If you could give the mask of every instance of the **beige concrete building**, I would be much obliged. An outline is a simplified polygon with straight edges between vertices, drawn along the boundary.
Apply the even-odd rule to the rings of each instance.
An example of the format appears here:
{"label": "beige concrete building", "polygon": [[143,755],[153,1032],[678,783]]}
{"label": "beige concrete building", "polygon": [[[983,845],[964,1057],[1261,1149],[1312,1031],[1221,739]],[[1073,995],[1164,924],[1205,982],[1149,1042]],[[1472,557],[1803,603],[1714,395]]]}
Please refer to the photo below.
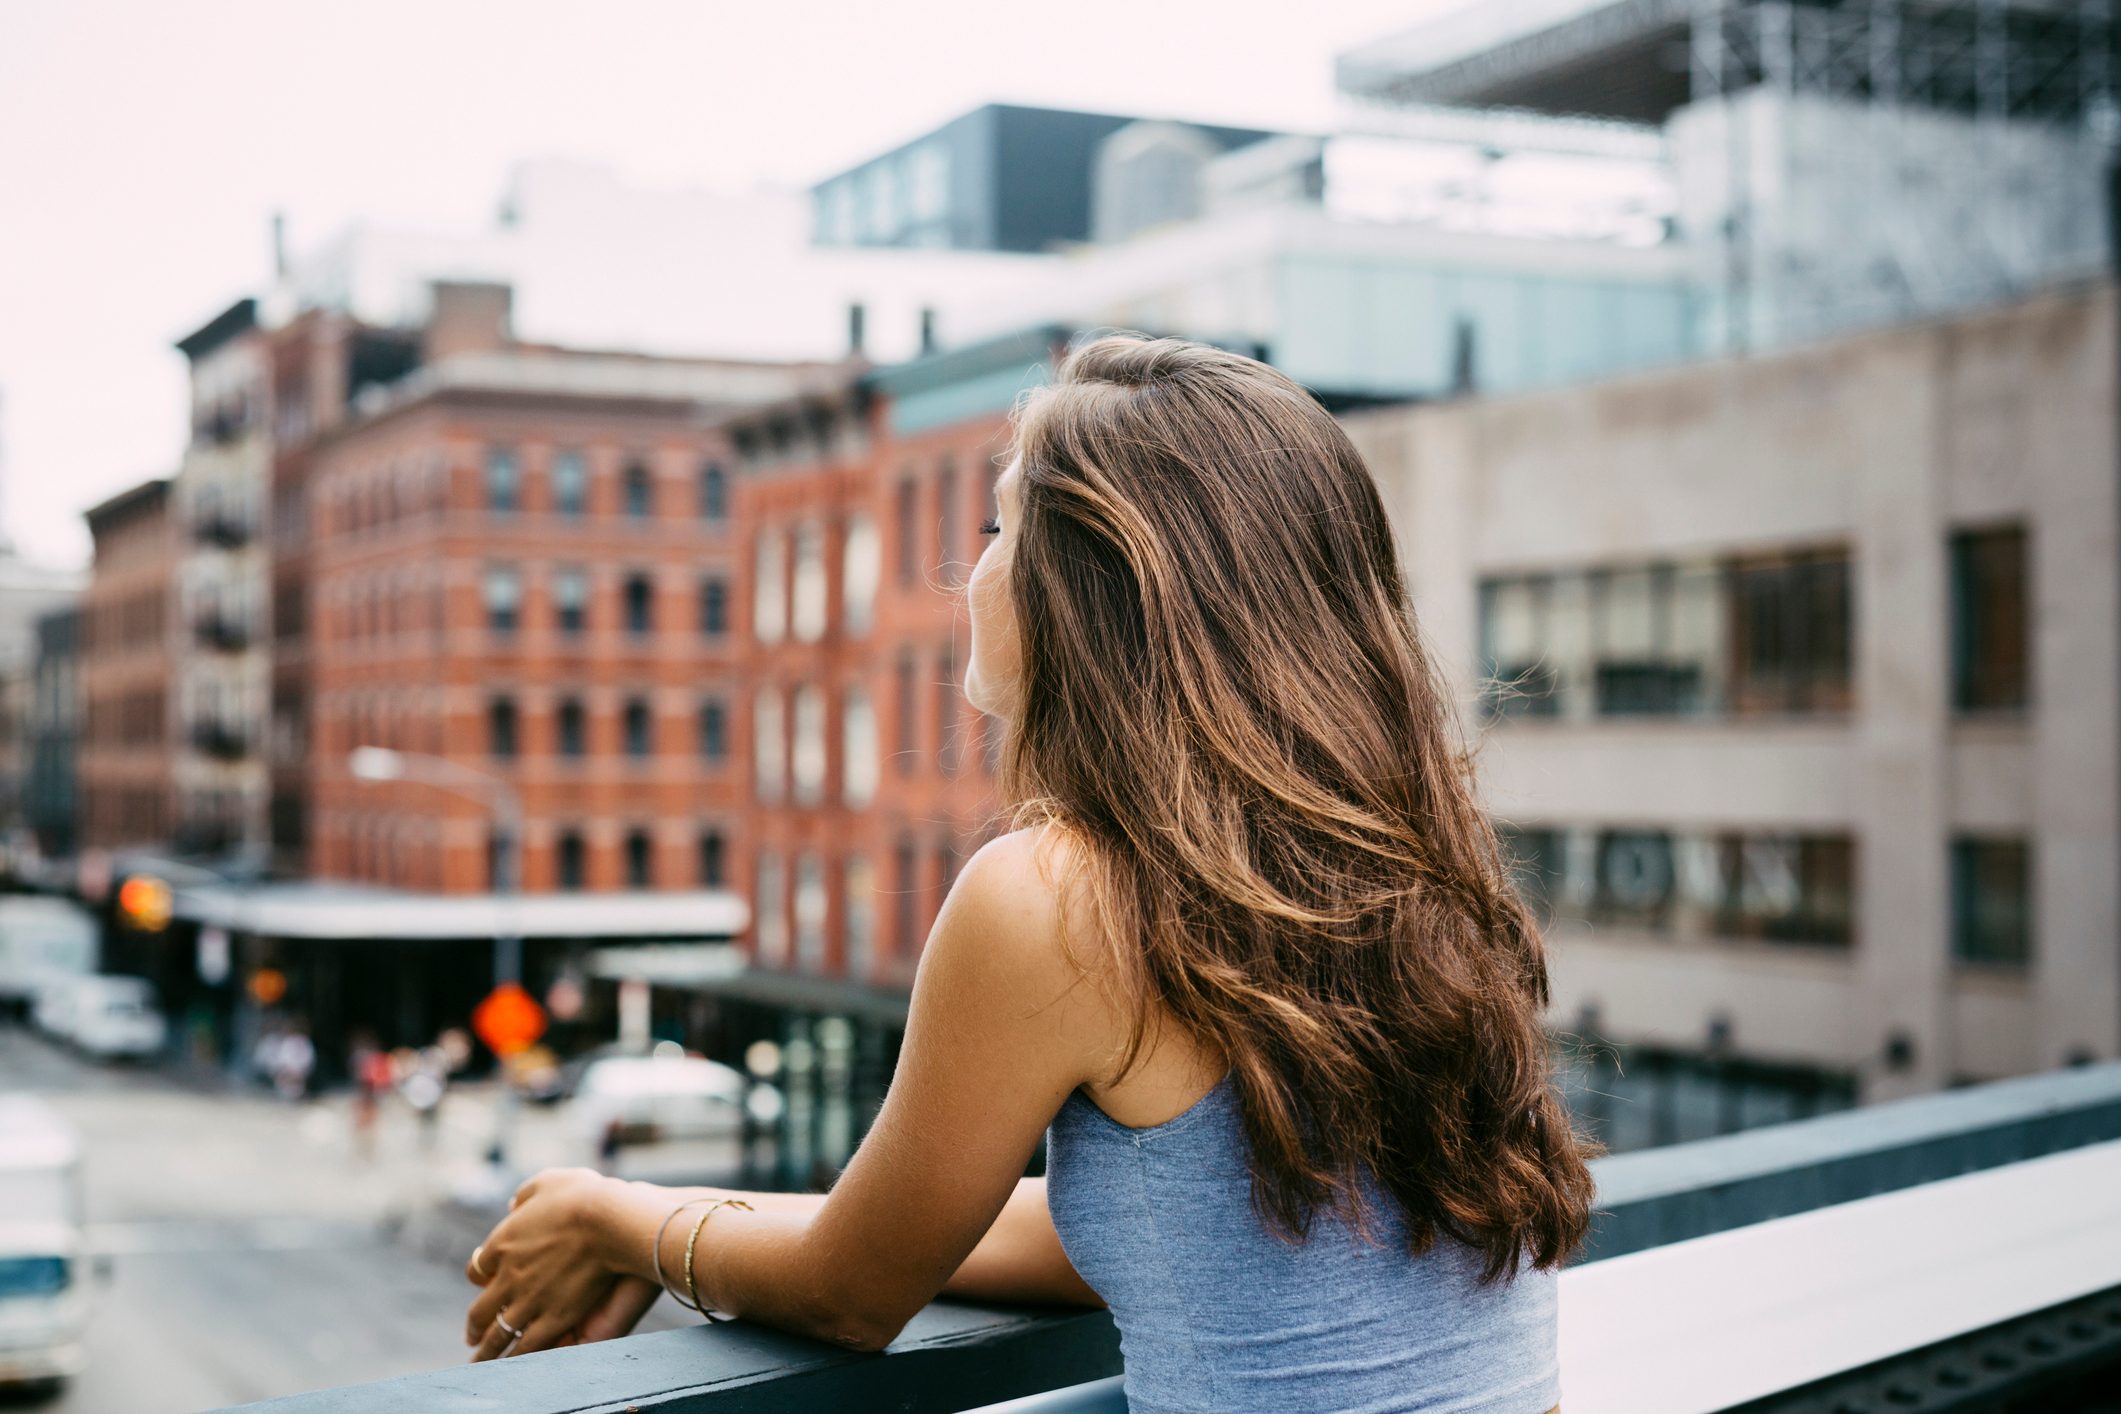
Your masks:
{"label": "beige concrete building", "polygon": [[1489,798],[1524,860],[1524,880],[1550,914],[1555,1023],[1589,1020],[1611,1038],[1808,1065],[1852,1077],[1863,1101],[2121,1053],[2121,711],[2121,506],[2117,506],[2116,288],[2104,280],[1960,317],[1544,394],[1382,410],[1347,419],[1390,501],[1426,634],[1468,698]]}

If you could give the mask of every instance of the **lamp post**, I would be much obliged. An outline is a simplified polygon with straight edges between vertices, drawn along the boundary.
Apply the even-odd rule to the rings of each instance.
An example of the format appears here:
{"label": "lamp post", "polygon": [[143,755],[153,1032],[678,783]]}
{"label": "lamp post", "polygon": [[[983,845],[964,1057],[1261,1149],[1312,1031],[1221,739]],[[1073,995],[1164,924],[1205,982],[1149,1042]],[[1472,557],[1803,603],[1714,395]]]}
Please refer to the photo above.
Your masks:
{"label": "lamp post", "polygon": [[[500,916],[494,940],[493,965],[495,985],[521,982],[523,945],[512,903],[519,885],[522,838],[522,814],[519,800],[511,785],[499,777],[436,756],[375,746],[360,746],[350,753],[347,766],[356,779],[369,782],[415,781],[484,805],[491,812],[502,841],[494,853],[493,885]],[[517,1106],[515,1087],[502,1075],[492,1156],[496,1168],[505,1171]]]}

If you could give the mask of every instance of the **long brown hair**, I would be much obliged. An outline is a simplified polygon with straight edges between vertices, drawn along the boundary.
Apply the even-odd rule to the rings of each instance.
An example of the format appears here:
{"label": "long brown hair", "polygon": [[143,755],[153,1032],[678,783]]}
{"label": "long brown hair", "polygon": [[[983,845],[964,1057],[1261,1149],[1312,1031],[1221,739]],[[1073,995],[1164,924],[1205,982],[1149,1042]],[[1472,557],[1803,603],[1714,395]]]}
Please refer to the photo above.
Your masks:
{"label": "long brown hair", "polygon": [[1004,745],[1001,786],[1017,823],[1054,825],[1087,856],[1086,888],[1135,1021],[1122,1072],[1142,1053],[1153,994],[1187,1032],[1229,1056],[1252,1148],[1252,1201],[1273,1232],[1300,1243],[1323,1208],[1371,1236],[1364,1169],[1398,1200],[1415,1254],[1444,1232],[1485,1251],[1484,1281],[1515,1274],[1528,1251],[1537,1267],[1559,1267],[1584,1240],[1595,1190],[1585,1160],[1601,1147],[1575,1132],[1555,1086],[1541,1022],[1549,985],[1540,931],[1511,886],[1495,833],[1477,804],[1452,709],[1422,648],[1376,483],[1337,423],[1304,388],[1262,362],[1189,341],[1115,334],[1079,344],[1017,411],[1021,507],[1013,532],[1010,592],[1022,643],[1021,708]]}

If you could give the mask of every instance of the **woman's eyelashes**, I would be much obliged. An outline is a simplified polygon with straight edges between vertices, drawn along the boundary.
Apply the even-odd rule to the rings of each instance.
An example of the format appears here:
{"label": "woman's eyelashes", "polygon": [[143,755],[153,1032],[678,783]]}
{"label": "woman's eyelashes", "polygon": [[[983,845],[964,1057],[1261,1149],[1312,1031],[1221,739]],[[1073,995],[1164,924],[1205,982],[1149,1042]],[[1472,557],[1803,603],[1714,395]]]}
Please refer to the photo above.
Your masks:
{"label": "woman's eyelashes", "polygon": [[979,527],[979,533],[985,535],[998,534],[1000,527],[997,518],[990,517],[982,521]]}

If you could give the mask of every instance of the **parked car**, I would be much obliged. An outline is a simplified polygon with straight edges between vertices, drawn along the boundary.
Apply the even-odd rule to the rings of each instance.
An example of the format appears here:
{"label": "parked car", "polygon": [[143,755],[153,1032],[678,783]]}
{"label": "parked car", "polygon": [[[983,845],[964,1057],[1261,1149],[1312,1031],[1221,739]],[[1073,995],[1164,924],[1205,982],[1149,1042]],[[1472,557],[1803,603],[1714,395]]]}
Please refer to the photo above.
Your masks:
{"label": "parked car", "polygon": [[99,1059],[140,1059],[161,1052],[167,1040],[167,1023],[156,1006],[153,985],[143,978],[112,975],[94,975],[53,982],[39,991],[35,1020],[41,1029]]}
{"label": "parked car", "polygon": [[596,1060],[583,1070],[572,1100],[574,1115],[585,1136],[600,1141],[615,1122],[624,1144],[733,1135],[741,1131],[748,1079],[741,1071],[694,1055],[667,1055],[615,1056]]}
{"label": "parked car", "polygon": [[0,1094],[0,1390],[31,1386],[53,1393],[83,1367],[83,1340],[88,1315],[87,1260],[79,1145],[72,1128],[43,1101],[23,1094]]}
{"label": "parked car", "polygon": [[0,1012],[23,1015],[32,1011],[43,988],[91,973],[96,962],[97,930],[94,918],[78,906],[61,899],[32,896],[0,896]]}

